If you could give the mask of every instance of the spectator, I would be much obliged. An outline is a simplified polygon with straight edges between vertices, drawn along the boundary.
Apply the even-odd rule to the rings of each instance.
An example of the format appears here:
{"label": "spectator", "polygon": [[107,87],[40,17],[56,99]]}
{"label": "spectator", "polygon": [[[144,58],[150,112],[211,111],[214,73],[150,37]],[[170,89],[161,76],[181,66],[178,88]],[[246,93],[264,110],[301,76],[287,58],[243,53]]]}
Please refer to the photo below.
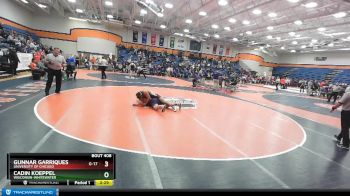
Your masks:
{"label": "spectator", "polygon": [[277,91],[278,89],[278,87],[280,83],[281,82],[279,77],[277,77],[275,82],[276,88]]}
{"label": "spectator", "polygon": [[12,72],[12,73],[14,76],[17,75],[17,71],[16,71],[18,67],[18,63],[20,62],[19,58],[18,58],[16,50],[12,49],[11,48],[9,55],[10,65]]}
{"label": "spectator", "polygon": [[41,75],[40,76],[40,77],[44,77],[45,76],[45,72],[44,69],[40,68],[35,61],[35,60],[33,57],[31,64],[29,66],[32,72],[33,78],[34,80],[34,75],[37,74]]}

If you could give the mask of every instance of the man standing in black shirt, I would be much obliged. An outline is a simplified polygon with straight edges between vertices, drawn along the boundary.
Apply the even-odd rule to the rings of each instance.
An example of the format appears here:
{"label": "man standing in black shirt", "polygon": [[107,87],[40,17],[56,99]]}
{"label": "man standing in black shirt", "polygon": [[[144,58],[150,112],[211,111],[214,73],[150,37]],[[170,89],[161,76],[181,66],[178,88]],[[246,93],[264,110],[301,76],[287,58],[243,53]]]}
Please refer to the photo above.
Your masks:
{"label": "man standing in black shirt", "polygon": [[14,76],[18,74],[17,73],[16,71],[18,67],[18,64],[20,61],[18,57],[15,49],[11,49],[9,55],[10,64],[12,72],[12,73]]}

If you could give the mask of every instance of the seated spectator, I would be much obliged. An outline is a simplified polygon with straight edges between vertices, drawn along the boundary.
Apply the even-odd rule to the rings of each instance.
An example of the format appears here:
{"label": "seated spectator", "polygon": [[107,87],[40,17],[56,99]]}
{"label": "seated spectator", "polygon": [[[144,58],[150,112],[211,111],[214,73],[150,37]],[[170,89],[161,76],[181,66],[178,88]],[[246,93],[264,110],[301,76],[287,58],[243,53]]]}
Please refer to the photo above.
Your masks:
{"label": "seated spectator", "polygon": [[72,78],[73,76],[73,79],[76,79],[77,72],[76,71],[76,60],[74,56],[71,56],[71,57],[67,59],[67,63],[66,72],[67,78]]}
{"label": "seated spectator", "polygon": [[6,39],[6,35],[4,30],[2,29],[0,29],[0,41],[4,41]]}
{"label": "seated spectator", "polygon": [[36,74],[37,75],[41,76],[37,79],[40,79],[42,77],[44,77],[46,72],[45,73],[44,69],[39,68],[36,62],[35,63],[35,59],[33,57],[31,64],[29,66],[32,72],[33,79],[36,79],[35,76],[36,78]]}

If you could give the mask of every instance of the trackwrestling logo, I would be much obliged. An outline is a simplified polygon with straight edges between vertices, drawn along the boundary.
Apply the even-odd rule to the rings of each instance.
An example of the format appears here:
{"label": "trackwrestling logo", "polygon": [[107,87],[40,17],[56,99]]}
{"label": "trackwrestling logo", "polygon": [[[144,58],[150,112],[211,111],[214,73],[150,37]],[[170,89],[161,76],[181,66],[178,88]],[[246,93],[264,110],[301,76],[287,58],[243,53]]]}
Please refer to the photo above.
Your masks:
{"label": "trackwrestling logo", "polygon": [[21,196],[26,195],[34,195],[38,196],[42,195],[49,196],[57,196],[58,194],[58,189],[46,188],[39,189],[37,188],[21,188],[5,189],[6,188],[2,189],[2,195],[10,196],[14,196],[21,195]]}

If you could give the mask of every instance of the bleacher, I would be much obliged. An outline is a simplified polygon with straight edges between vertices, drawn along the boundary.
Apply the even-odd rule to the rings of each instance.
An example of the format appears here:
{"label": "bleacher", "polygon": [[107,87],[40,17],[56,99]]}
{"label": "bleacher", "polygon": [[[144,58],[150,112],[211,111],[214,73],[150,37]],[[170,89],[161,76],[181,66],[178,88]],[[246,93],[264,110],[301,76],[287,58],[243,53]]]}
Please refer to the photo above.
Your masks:
{"label": "bleacher", "polygon": [[290,78],[299,79],[316,80],[320,81],[325,79],[326,75],[333,71],[332,70],[332,69],[314,68],[296,68],[289,76]]}
{"label": "bleacher", "polygon": [[320,81],[325,80],[325,77],[334,70],[330,69],[324,68],[303,68],[283,67],[278,67],[273,69],[273,75],[276,76],[286,76],[292,79],[296,79],[301,80],[299,79],[312,80],[316,80]]}
{"label": "bleacher", "polygon": [[3,25],[4,31],[9,34],[13,31],[14,31],[18,34],[16,35],[23,35],[21,36],[25,37],[29,36],[32,37],[33,40],[37,42],[38,40],[39,42],[39,37],[35,34],[28,31],[27,31],[14,27],[4,24]]}
{"label": "bleacher", "polygon": [[342,70],[342,72],[341,72],[333,78],[332,83],[343,83],[350,84],[350,69],[346,69],[348,70]]}
{"label": "bleacher", "polygon": [[292,69],[294,68],[290,67],[275,67],[274,69],[273,67],[272,75],[275,76],[283,76],[287,74],[285,73],[287,73]]}
{"label": "bleacher", "polygon": [[[18,52],[25,53],[30,53],[35,52],[35,50],[39,47],[41,47],[40,44],[35,44],[34,48],[27,45],[26,46],[26,41],[28,37],[31,37],[33,41],[39,43],[39,37],[32,33],[28,31],[17,28],[4,24],[2,24],[2,28],[4,33],[1,38],[0,41],[0,79],[12,76],[12,70],[9,61],[9,52],[12,48]],[[10,32],[15,32],[16,34],[16,42],[7,40],[7,37],[12,33]]]}
{"label": "bleacher", "polygon": [[[165,75],[168,67],[173,67],[173,76],[175,77],[190,78],[194,77],[197,72],[197,75],[200,69],[201,71],[201,77],[205,77],[208,78],[208,73],[212,73],[217,72],[224,76],[230,76],[233,70],[236,74],[240,74],[242,70],[238,61],[236,62],[224,62],[220,67],[217,60],[209,59],[203,59],[196,57],[187,57],[177,56],[173,54],[167,54],[158,52],[146,51],[145,57],[149,60],[142,59],[140,65],[146,65],[142,63],[151,61],[151,66],[144,67],[144,70],[148,73],[152,75]],[[130,49],[122,47],[120,47],[118,51],[119,51],[119,55],[118,62],[122,64],[126,63],[130,60],[140,62],[138,55],[134,49]],[[212,65],[208,67],[207,64]],[[141,51],[145,52],[144,50]]]}

